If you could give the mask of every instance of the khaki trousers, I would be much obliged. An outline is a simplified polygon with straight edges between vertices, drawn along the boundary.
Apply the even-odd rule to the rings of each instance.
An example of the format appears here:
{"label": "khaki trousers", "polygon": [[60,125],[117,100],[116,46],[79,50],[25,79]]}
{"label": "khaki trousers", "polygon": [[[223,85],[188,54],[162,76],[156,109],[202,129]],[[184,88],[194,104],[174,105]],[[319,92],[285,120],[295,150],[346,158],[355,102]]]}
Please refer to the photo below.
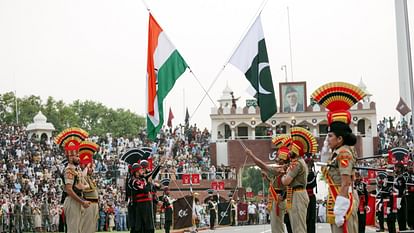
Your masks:
{"label": "khaki trousers", "polygon": [[96,231],[97,225],[97,221],[99,217],[99,208],[98,203],[92,202],[91,202],[90,206],[84,210],[81,221],[80,228],[81,232],[84,233],[95,233]]}
{"label": "khaki trousers", "polygon": [[286,211],[286,201],[279,201],[277,204],[277,205],[279,208],[279,215],[276,214],[276,207],[276,203],[273,202],[272,205],[272,209],[270,214],[271,230],[272,233],[284,233],[285,231],[284,222],[284,218]]}
{"label": "khaki trousers", "polygon": [[[347,223],[347,227],[348,233],[358,233],[358,210],[359,200],[357,192],[354,189],[353,194],[353,199],[352,212],[349,218],[346,223]],[[331,224],[331,232],[334,233],[343,233],[343,227],[339,227],[335,224]]]}
{"label": "khaki trousers", "polygon": [[301,191],[294,191],[292,197],[292,208],[288,211],[289,215],[289,218],[291,225],[293,233],[307,233],[306,222],[307,209],[309,202],[309,198],[307,193],[305,189]]}
{"label": "khaki trousers", "polygon": [[64,209],[66,225],[67,225],[67,233],[81,233],[80,229],[80,225],[82,214],[82,209],[81,204],[76,201],[69,196],[65,198],[65,199],[63,207]]}

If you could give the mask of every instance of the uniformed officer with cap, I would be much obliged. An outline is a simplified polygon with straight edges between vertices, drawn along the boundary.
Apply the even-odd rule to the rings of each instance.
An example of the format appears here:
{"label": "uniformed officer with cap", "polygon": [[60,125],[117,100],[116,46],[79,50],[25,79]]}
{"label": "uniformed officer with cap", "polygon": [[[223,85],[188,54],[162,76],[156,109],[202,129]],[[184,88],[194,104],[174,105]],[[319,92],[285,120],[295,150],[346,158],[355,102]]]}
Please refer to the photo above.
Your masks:
{"label": "uniformed officer with cap", "polygon": [[[283,175],[280,171],[280,167],[286,167],[289,165],[290,155],[289,147],[292,141],[290,135],[278,135],[272,139],[272,142],[275,146],[277,154],[275,158],[269,158],[276,161],[276,167],[270,166],[266,164],[255,155],[253,153],[250,149],[246,149],[246,153],[255,163],[258,166],[262,169],[262,172],[269,181],[269,202],[271,229],[272,233],[284,233],[284,221],[286,210],[286,203],[287,187],[283,185],[281,179]],[[289,229],[290,225],[287,221],[287,228]]]}
{"label": "uniformed officer with cap", "polygon": [[63,206],[65,214],[65,220],[68,233],[80,233],[80,227],[81,219],[83,212],[83,208],[88,208],[92,202],[82,199],[82,191],[86,185],[81,182],[82,178],[77,166],[79,165],[79,156],[78,152],[80,143],[88,137],[87,133],[81,129],[77,128],[69,128],[60,133],[55,139],[55,143],[64,148],[68,163],[64,171],[64,177],[65,191],[67,195],[64,201],[64,205]]}
{"label": "uniformed officer with cap", "polygon": [[81,233],[91,233],[96,232],[96,228],[99,217],[99,205],[98,207],[99,196],[97,186],[95,181],[93,177],[94,168],[93,159],[94,154],[98,151],[99,147],[96,143],[89,141],[84,141],[80,143],[79,149],[80,165],[82,170],[85,175],[85,179],[87,186],[83,191],[83,197],[86,201],[90,201],[90,206],[85,210],[81,219]]}
{"label": "uniformed officer with cap", "polygon": [[163,194],[159,199],[161,200],[162,204],[162,210],[164,211],[165,221],[164,227],[165,231],[165,233],[169,233],[172,224],[173,216],[173,201],[170,196],[169,185],[170,181],[171,180],[167,178],[162,180],[161,183],[164,187],[163,190]]}
{"label": "uniformed officer with cap", "polygon": [[285,175],[281,179],[283,185],[289,186],[292,188],[288,188],[286,204],[290,222],[293,232],[306,233],[307,231],[306,221],[307,211],[302,211],[307,209],[309,202],[309,198],[306,189],[308,173],[308,168],[303,158],[306,153],[315,154],[317,150],[317,142],[314,136],[307,130],[301,127],[292,127],[290,134],[292,138],[292,142],[290,148],[290,156],[291,160]]}
{"label": "uniformed officer with cap", "polygon": [[375,231],[378,232],[383,232],[385,231],[384,222],[384,213],[385,215],[384,208],[385,210],[384,204],[384,200],[386,197],[386,185],[385,181],[387,177],[387,173],[385,172],[379,172],[377,173],[376,182],[376,214],[378,222],[379,227],[380,228]]}
{"label": "uniformed officer with cap", "polygon": [[328,121],[328,146],[333,151],[328,161],[329,166],[322,169],[328,185],[329,192],[327,204],[327,220],[331,225],[331,229],[333,233],[345,232],[354,233],[358,233],[358,218],[357,214],[358,208],[358,199],[356,191],[353,188],[354,168],[356,161],[356,154],[353,146],[357,143],[357,139],[349,125],[352,118],[349,109],[365,97],[366,95],[362,89],[351,84],[342,82],[333,82],[322,86],[312,93],[311,98],[320,105],[324,107],[329,111],[327,115]]}
{"label": "uniformed officer with cap", "polygon": [[355,173],[355,178],[354,185],[356,190],[359,197],[358,216],[358,233],[365,233],[366,221],[366,211],[368,203],[368,198],[367,183],[363,182],[360,174],[357,170]]}
{"label": "uniformed officer with cap", "polygon": [[152,202],[153,200],[151,196],[151,187],[152,177],[145,178],[145,171],[140,164],[133,164],[131,170],[132,175],[128,185],[130,186],[130,189],[134,190],[132,197],[133,202],[132,206],[134,213],[133,219],[131,219],[136,233],[153,233],[155,228],[154,227],[154,216],[147,211],[152,209]]}
{"label": "uniformed officer with cap", "polygon": [[216,219],[217,211],[216,212],[217,204],[214,200],[214,199],[213,195],[214,191],[213,189],[208,189],[207,191],[209,195],[207,203],[207,208],[209,212],[210,218],[210,229],[212,230],[216,229],[214,227]]}

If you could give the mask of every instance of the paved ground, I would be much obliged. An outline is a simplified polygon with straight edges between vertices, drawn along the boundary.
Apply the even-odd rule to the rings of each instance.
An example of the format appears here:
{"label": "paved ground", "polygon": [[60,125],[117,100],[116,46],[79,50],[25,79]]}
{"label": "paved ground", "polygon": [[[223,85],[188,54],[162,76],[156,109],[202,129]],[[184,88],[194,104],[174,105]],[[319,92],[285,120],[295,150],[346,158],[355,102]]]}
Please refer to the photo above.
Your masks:
{"label": "paved ground", "polygon": [[[199,232],[208,233],[271,233],[270,225],[268,224],[266,225],[259,225],[247,226],[225,227],[221,227],[217,228],[214,230],[202,230]],[[316,233],[331,233],[329,224],[323,223],[318,223],[316,227]],[[375,233],[375,228],[371,227],[367,227],[365,232],[368,233]],[[164,233],[164,231],[162,230],[156,230],[156,232],[154,233]],[[114,231],[113,232],[128,233],[130,233],[126,231],[121,232],[119,231]]]}
{"label": "paved ground", "polygon": [[[215,230],[206,230],[202,232],[211,233],[269,233],[271,232],[270,225],[255,225],[251,226],[246,226],[228,227],[218,228]],[[329,233],[331,232],[330,227],[330,225],[325,223],[318,223],[316,229],[316,233]],[[371,227],[367,227],[365,232],[368,233],[375,233],[375,228]]]}

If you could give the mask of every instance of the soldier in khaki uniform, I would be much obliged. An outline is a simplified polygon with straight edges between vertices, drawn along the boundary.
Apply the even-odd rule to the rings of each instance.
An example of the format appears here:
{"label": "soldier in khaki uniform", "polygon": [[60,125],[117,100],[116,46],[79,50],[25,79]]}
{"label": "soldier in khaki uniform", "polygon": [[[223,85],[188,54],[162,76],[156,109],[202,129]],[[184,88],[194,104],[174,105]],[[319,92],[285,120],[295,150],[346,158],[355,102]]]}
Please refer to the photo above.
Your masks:
{"label": "soldier in khaki uniform", "polygon": [[281,181],[282,173],[280,173],[278,168],[283,167],[288,165],[289,161],[289,151],[288,147],[291,142],[290,136],[286,135],[281,135],[272,139],[272,143],[276,146],[277,152],[277,158],[270,158],[271,160],[275,159],[277,166],[276,167],[270,166],[266,164],[254,155],[250,149],[246,149],[246,153],[262,170],[262,172],[269,181],[270,184],[269,191],[271,201],[270,204],[271,214],[270,212],[271,229],[272,233],[284,233],[284,218],[286,211],[286,186],[283,185]]}
{"label": "soldier in khaki uniform", "polygon": [[86,186],[82,193],[85,200],[90,202],[90,206],[85,210],[81,219],[80,229],[82,233],[92,233],[96,232],[97,222],[99,218],[99,205],[98,207],[99,196],[97,188],[96,183],[92,176],[94,171],[93,166],[93,155],[98,151],[99,147],[98,145],[92,142],[88,141],[82,141],[79,147],[80,166],[83,171],[85,180]]}
{"label": "soldier in khaki uniform", "polygon": [[329,193],[327,207],[327,220],[331,225],[331,229],[333,233],[344,233],[342,232],[354,233],[358,233],[358,218],[357,214],[359,201],[356,190],[353,189],[353,183],[354,175],[353,168],[356,162],[356,155],[353,147],[356,143],[356,137],[349,126],[351,120],[351,116],[349,109],[366,95],[360,88],[348,83],[336,82],[338,83],[329,83],[319,88],[312,94],[312,98],[321,105],[328,109],[328,145],[332,152],[327,167],[322,170],[328,184]]}
{"label": "soldier in khaki uniform", "polygon": [[83,183],[81,183],[82,177],[77,167],[79,164],[79,156],[78,151],[80,142],[89,136],[87,133],[81,129],[77,128],[69,128],[60,133],[55,139],[55,143],[63,147],[68,160],[68,164],[64,171],[64,186],[66,197],[63,206],[65,214],[65,220],[67,227],[67,233],[80,233],[81,231],[80,227],[81,219],[85,209],[89,207],[90,203],[82,198],[82,191],[85,187]]}
{"label": "soldier in khaki uniform", "polygon": [[306,233],[307,231],[306,223],[307,209],[309,202],[309,198],[306,190],[308,171],[307,165],[303,158],[305,153],[315,154],[317,150],[317,144],[316,140],[310,132],[303,128],[299,127],[292,127],[291,132],[292,142],[290,152],[291,161],[285,175],[281,179],[283,185],[289,186],[287,196],[287,209],[291,226],[294,233]]}

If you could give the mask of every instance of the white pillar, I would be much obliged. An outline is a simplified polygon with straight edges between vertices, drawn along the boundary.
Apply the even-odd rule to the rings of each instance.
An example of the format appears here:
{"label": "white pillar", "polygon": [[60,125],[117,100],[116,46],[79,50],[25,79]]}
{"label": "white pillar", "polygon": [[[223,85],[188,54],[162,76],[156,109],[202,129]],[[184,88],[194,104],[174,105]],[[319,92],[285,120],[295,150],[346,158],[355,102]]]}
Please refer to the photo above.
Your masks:
{"label": "white pillar", "polygon": [[231,139],[234,140],[235,140],[235,128],[231,128]]}
{"label": "white pillar", "polygon": [[[407,0],[395,0],[395,12],[396,22],[397,44],[398,64],[399,86],[400,96],[406,103],[413,110],[413,89],[413,73],[412,66],[411,47],[410,42],[408,14],[407,4]],[[408,118],[411,118],[412,113],[408,113]]]}
{"label": "white pillar", "polygon": [[251,130],[251,139],[254,139],[252,140],[256,139],[255,136],[255,127],[252,127]]}

